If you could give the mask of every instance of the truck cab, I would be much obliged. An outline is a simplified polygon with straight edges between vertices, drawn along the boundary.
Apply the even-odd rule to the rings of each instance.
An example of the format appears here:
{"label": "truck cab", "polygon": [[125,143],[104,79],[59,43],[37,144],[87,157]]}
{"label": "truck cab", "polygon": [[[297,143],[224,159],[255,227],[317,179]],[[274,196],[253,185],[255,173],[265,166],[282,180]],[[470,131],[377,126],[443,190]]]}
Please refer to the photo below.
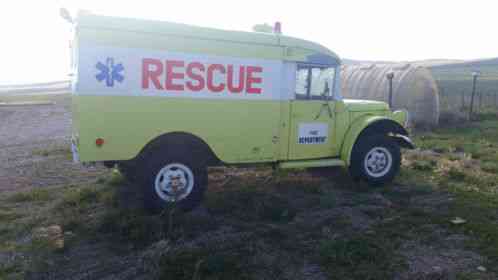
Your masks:
{"label": "truck cab", "polygon": [[126,177],[137,182],[145,194],[145,207],[157,213],[172,203],[187,211],[199,205],[207,185],[207,167],[217,165],[267,164],[280,168],[298,168],[342,166],[349,169],[352,177],[365,180],[373,185],[385,183],[393,179],[400,167],[400,148],[414,148],[405,129],[407,111],[391,112],[388,105],[382,102],[343,99],[340,90],[340,58],[330,50],[316,43],[275,33],[230,31],[166,22],[109,17],[81,13],[74,22],[72,99],[73,103],[73,136],[72,147],[74,158],[82,162],[103,162],[109,166],[117,166]]}

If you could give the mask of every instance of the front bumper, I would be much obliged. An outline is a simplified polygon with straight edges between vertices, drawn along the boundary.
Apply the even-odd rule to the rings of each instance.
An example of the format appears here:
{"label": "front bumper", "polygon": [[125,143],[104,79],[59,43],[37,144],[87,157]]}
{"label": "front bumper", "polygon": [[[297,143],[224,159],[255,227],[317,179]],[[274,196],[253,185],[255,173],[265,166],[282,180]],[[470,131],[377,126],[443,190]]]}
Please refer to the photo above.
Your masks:
{"label": "front bumper", "polygon": [[401,147],[407,149],[415,149],[416,147],[412,140],[407,136],[399,134],[398,134],[391,136],[398,144]]}

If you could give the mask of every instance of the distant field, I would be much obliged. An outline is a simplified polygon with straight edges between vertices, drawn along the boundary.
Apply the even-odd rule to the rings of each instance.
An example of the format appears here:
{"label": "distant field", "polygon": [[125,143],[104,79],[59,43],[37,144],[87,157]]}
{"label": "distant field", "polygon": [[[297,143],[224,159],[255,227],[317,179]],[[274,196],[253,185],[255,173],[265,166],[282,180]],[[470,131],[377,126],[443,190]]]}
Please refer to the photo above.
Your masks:
{"label": "distant field", "polygon": [[448,92],[459,93],[465,91],[470,92],[472,88],[472,77],[471,73],[476,70],[482,72],[478,79],[478,90],[487,93],[498,93],[498,60],[495,64],[486,64],[482,65],[476,64],[458,64],[434,67],[430,68],[444,93],[450,93]]}
{"label": "distant field", "polygon": [[0,97],[4,96],[17,95],[22,95],[57,94],[68,93],[70,89],[70,85],[69,81],[54,81],[56,82],[39,83],[33,84],[11,85],[0,85]]}
{"label": "distant field", "polygon": [[472,71],[478,71],[481,73],[477,81],[476,92],[482,95],[479,103],[479,97],[476,98],[475,103],[477,107],[480,102],[482,106],[498,106],[498,59],[490,59],[471,62],[451,64],[436,66],[428,68],[432,71],[438,85],[440,92],[442,110],[465,106],[469,106],[472,89]]}

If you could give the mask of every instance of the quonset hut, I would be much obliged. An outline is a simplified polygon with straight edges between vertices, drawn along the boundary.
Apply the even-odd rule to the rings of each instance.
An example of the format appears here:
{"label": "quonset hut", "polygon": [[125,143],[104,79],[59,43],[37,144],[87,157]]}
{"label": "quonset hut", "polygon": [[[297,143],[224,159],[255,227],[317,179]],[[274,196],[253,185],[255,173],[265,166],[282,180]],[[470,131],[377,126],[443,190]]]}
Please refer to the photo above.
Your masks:
{"label": "quonset hut", "polygon": [[392,109],[406,109],[409,113],[410,125],[437,125],[439,120],[439,94],[438,87],[431,73],[427,68],[420,66],[413,66],[409,64],[392,64],[394,65],[343,66],[341,73],[341,78],[342,94],[344,98],[373,100],[389,102],[389,83],[388,74],[393,73],[393,79]]}

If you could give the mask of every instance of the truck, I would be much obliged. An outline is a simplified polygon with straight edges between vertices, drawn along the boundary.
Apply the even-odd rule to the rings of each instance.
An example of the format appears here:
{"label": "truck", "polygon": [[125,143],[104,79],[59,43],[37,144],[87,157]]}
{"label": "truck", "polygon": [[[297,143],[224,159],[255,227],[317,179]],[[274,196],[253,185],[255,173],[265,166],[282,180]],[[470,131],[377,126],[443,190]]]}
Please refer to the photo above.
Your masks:
{"label": "truck", "polygon": [[185,211],[191,210],[200,204],[208,184],[208,166],[241,166],[266,164],[276,168],[324,168],[340,166],[346,168],[354,179],[363,180],[372,185],[384,184],[392,180],[400,169],[401,148],[415,148],[406,130],[407,112],[403,110],[392,112],[385,102],[343,99],[341,95],[340,74],[341,60],[335,53],[316,43],[284,35],[279,32],[268,33],[232,31],[159,21],[102,16],[81,12],[73,22],[74,35],[71,41],[72,65],[72,152],[75,160],[84,163],[103,162],[107,167],[115,166],[144,192],[144,206],[152,212],[159,212],[173,205]]}

